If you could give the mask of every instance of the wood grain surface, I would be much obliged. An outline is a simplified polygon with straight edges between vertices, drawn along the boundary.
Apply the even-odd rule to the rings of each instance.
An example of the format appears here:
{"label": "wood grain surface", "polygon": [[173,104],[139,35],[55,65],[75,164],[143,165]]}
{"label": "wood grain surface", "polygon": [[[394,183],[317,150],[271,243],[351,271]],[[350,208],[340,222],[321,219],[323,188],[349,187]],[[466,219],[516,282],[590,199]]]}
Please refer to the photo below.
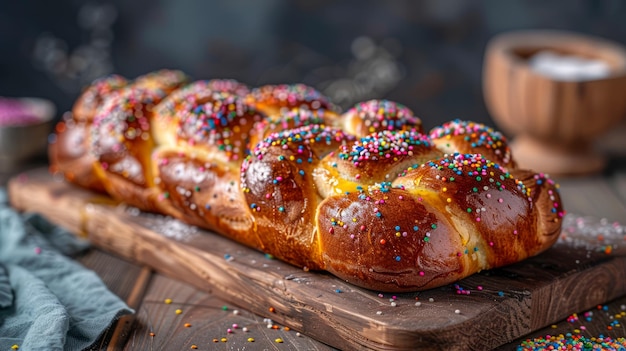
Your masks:
{"label": "wood grain surface", "polygon": [[[164,275],[189,284],[165,284],[162,291],[153,287],[165,278],[161,276],[149,279],[150,275],[132,265],[126,272],[112,272],[108,279],[119,280],[129,279],[126,290],[119,293],[129,301],[143,289],[147,289],[136,316],[150,313],[149,323],[133,328],[125,347],[142,343],[138,349],[149,349],[175,339],[179,345],[189,345],[199,339],[192,326],[216,323],[213,330],[225,330],[234,316],[226,310],[224,325],[217,321],[203,319],[200,306],[211,306],[206,296],[219,298],[228,303],[245,309],[245,313],[266,318],[327,344],[342,349],[383,349],[482,350],[495,348],[564,319],[573,313],[590,309],[626,294],[626,257],[560,245],[539,256],[505,268],[477,274],[454,285],[419,293],[391,295],[357,288],[327,274],[302,271],[221,237],[161,216],[146,214],[118,205],[52,178],[44,172],[32,172],[13,179],[9,185],[10,199],[16,208],[41,212],[52,220],[88,237],[98,247],[113,254],[148,266]],[[178,319],[157,317],[175,312],[175,304],[184,312],[186,305],[195,306],[192,315]],[[302,337],[302,345],[293,345],[294,349],[325,349],[323,345]],[[163,297],[168,295],[168,289],[175,290],[179,300],[172,304],[163,304]],[[277,330],[269,329],[259,338],[276,338]],[[219,342],[228,332],[211,337]],[[150,330],[168,331],[150,336]],[[206,309],[215,316],[215,306]],[[189,289],[189,297],[180,290]],[[169,323],[166,328],[155,323]]]}

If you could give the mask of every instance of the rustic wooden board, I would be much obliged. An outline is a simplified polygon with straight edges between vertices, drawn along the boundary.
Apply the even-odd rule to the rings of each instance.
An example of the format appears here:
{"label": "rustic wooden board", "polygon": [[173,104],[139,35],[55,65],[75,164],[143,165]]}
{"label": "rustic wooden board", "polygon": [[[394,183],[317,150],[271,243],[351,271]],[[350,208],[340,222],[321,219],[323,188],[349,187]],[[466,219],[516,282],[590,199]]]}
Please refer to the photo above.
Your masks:
{"label": "rustic wooden board", "polygon": [[[162,216],[140,213],[135,209],[112,204],[105,199],[52,178],[42,171],[25,174],[12,179],[8,185],[11,203],[18,209],[38,212],[79,234],[86,235],[96,246],[120,256],[147,265],[160,272],[214,294],[233,304],[292,328],[332,346],[342,349],[359,349],[368,348],[394,350],[427,349],[438,350],[481,350],[493,348],[563,319],[572,313],[582,311],[626,294],[626,257],[560,245],[539,256],[505,268],[477,274],[453,285],[418,293],[391,295],[357,288],[325,273],[307,272],[267,257],[262,253],[247,248],[227,239]],[[471,294],[457,294],[460,287]]]}

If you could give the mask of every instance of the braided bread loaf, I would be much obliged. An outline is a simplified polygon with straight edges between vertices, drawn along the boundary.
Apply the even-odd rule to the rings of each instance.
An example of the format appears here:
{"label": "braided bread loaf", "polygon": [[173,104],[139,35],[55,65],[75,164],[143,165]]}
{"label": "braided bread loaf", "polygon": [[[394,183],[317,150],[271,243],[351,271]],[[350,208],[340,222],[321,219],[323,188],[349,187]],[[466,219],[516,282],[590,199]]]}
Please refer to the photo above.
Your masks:
{"label": "braided bread loaf", "polygon": [[233,80],[192,81],[181,72],[163,70],[129,81],[116,75],[98,80],[81,95],[72,110],[57,127],[56,140],[49,145],[51,166],[72,182],[107,194],[142,210],[162,213],[219,233],[307,270],[325,270],[354,284],[371,289],[390,292],[419,291],[451,283],[482,270],[510,264],[545,251],[557,239],[564,213],[555,183],[545,175],[517,168],[504,138],[499,132],[478,123],[455,120],[424,133],[420,119],[403,105],[384,100],[363,101],[342,115],[322,94],[305,85],[270,85],[252,89]]}

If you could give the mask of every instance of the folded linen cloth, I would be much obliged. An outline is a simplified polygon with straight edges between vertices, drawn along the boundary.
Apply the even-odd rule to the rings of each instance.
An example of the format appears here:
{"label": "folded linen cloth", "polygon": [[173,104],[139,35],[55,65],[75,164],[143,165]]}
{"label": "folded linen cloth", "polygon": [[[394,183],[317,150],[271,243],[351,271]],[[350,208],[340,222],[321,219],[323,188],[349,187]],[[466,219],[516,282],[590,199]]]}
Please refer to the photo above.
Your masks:
{"label": "folded linen cloth", "polygon": [[52,224],[40,215],[29,213],[24,214],[18,213],[8,206],[6,192],[0,187],[0,350],[9,350],[17,348],[21,350],[81,350],[90,348],[109,327],[122,315],[134,313],[127,305],[108,289],[98,276],[69,257],[87,249],[88,243],[78,239],[70,233],[59,227]]}

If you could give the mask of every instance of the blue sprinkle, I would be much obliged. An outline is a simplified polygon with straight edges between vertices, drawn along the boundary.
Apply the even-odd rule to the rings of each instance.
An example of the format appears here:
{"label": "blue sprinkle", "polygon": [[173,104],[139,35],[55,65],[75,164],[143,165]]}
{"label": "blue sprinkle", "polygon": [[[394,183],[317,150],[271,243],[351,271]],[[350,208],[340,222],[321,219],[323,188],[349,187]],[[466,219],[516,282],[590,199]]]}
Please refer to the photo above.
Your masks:
{"label": "blue sprinkle", "polygon": [[338,289],[335,289],[335,292],[338,293],[342,293],[342,290]]}
{"label": "blue sprinkle", "polygon": [[401,257],[400,256],[396,256],[395,259],[396,261],[400,261],[401,259]]}
{"label": "blue sprinkle", "polygon": [[395,226],[395,230],[398,231],[400,230],[400,226]]}

